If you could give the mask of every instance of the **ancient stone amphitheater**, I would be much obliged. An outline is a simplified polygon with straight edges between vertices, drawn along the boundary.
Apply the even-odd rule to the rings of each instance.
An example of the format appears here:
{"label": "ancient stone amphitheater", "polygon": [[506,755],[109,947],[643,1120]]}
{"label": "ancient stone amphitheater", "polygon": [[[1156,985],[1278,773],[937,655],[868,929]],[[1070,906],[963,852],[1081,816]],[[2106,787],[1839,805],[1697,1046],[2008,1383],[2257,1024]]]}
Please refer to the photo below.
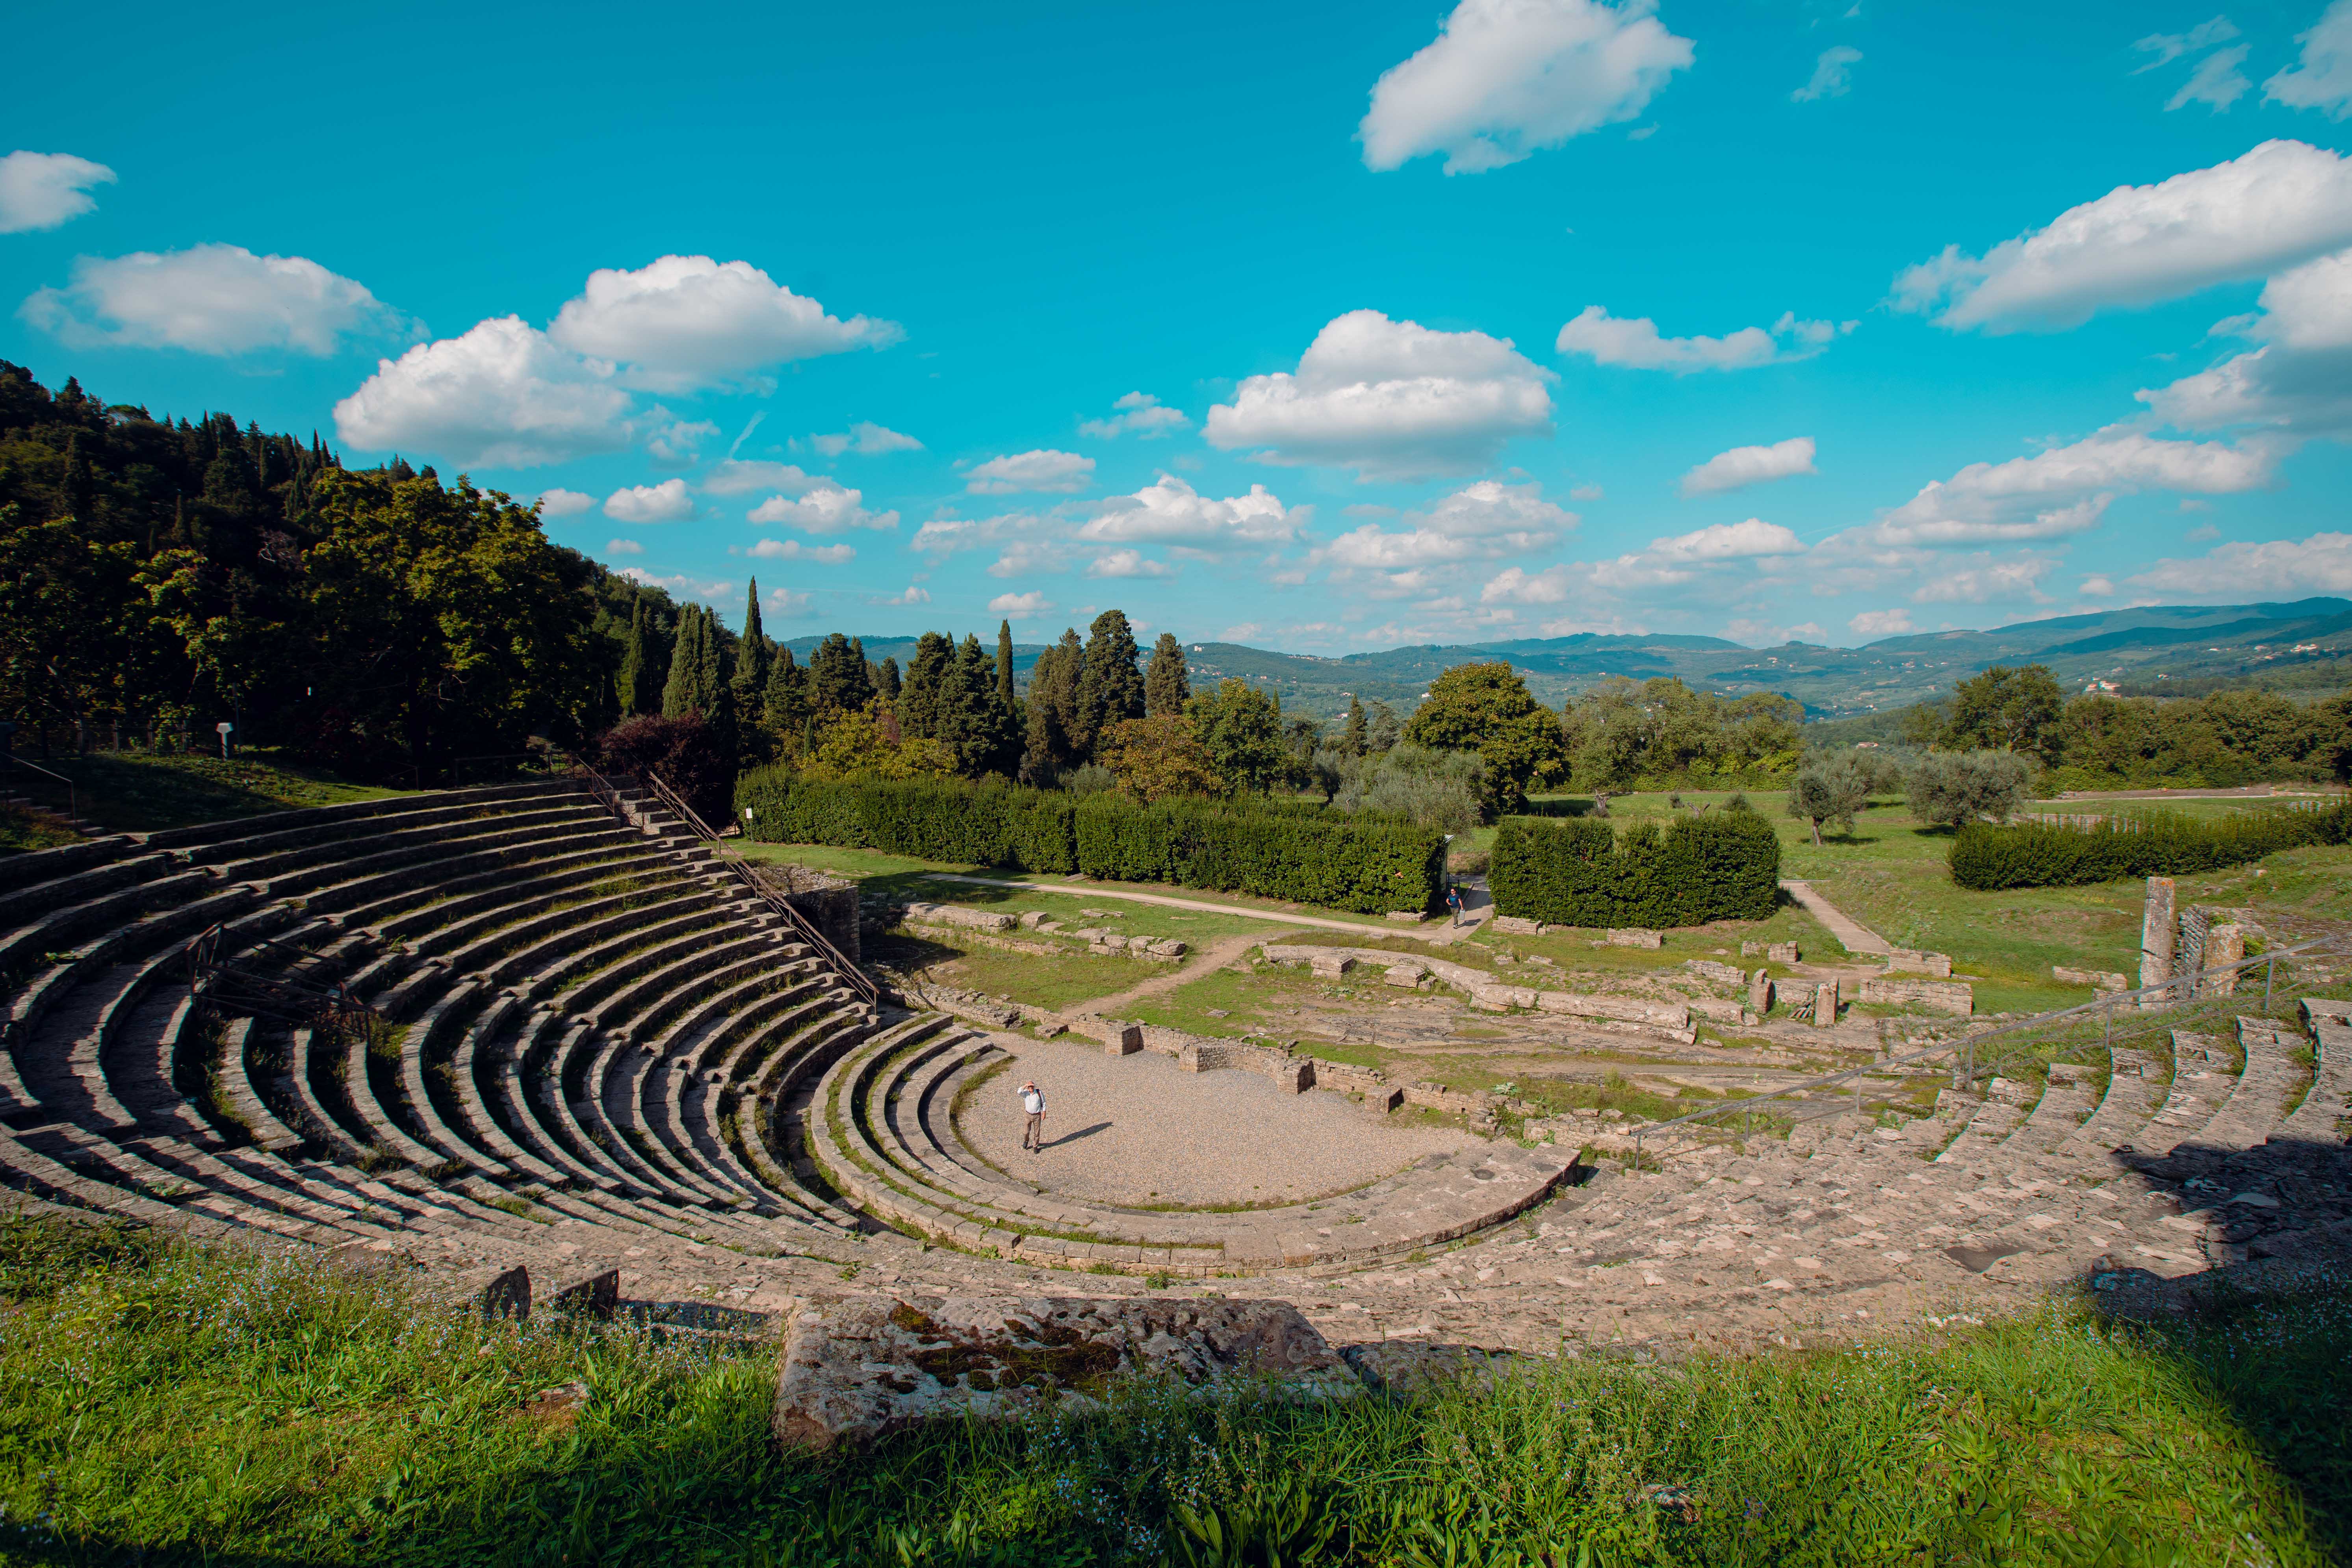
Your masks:
{"label": "ancient stone amphitheater", "polygon": [[2015,1303],[2076,1279],[2126,1290],[2226,1267],[2250,1278],[2338,1258],[2346,1245],[2352,1036],[2344,1003],[2306,1003],[2300,1030],[2250,1017],[2021,1089],[2000,1079],[1905,1128],[1850,1115],[1804,1122],[1790,1139],[1669,1144],[1654,1171],[1578,1163],[1572,1148],[1467,1138],[1342,1191],[1273,1206],[1158,1207],[1070,1196],[1012,1176],[958,1133],[953,1109],[971,1080],[1034,1042],[893,1002],[721,860],[692,825],[634,789],[563,780],[391,799],[92,842],[0,861],[0,970],[8,995],[0,1071],[0,1176],[23,1203],[109,1212],[204,1235],[311,1247],[354,1263],[412,1265],[456,1291],[520,1293],[698,1323],[753,1327],[814,1293],[1256,1296],[1291,1300],[1333,1344],[1396,1341],[1542,1352],[1600,1342],[1747,1342]]}

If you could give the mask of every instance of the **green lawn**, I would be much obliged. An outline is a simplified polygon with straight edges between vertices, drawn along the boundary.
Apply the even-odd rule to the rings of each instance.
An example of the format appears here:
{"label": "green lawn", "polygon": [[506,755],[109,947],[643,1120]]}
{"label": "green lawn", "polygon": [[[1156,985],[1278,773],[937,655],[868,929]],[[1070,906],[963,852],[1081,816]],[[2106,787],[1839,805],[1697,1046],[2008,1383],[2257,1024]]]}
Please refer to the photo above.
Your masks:
{"label": "green lawn", "polygon": [[[623,1327],[486,1321],[423,1301],[399,1276],[351,1277],[294,1254],[216,1251],[81,1223],[0,1223],[0,1510],[8,1562],[362,1564],[1129,1565],[1206,1563],[1562,1565],[2263,1564],[2318,1568],[2352,1553],[2352,1299],[2341,1286],[2295,1302],[2231,1299],[2160,1331],[2126,1328],[2077,1307],[1945,1332],[1890,1324],[1863,1346],[1642,1364],[1601,1354],[1530,1362],[1496,1381],[1412,1402],[1295,1403],[1240,1390],[1205,1400],[1135,1388],[1098,1415],[1060,1410],[990,1426],[942,1423],[817,1458],[780,1448],[769,1433],[776,1355],[772,1342],[684,1342]],[[577,1383],[585,1405],[557,1412],[536,1396]],[[1253,1542],[1247,1553],[1209,1551],[1210,1533]]]}
{"label": "green lawn", "polygon": [[[27,760],[74,781],[81,816],[110,831],[147,831],[298,808],[377,798],[405,791],[355,782],[257,750],[227,759],[205,755],[158,755],[129,752]],[[65,807],[64,791],[37,778],[34,796],[43,806]]]}

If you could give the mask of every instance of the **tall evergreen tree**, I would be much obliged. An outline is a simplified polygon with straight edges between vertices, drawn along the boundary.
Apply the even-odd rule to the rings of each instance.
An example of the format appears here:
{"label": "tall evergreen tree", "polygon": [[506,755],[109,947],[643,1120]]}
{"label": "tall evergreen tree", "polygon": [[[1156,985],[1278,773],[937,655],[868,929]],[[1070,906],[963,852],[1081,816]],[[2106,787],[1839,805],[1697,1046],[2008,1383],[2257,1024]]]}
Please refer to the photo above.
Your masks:
{"label": "tall evergreen tree", "polygon": [[1365,755],[1368,748],[1368,715],[1360,699],[1351,694],[1340,749],[1350,757],[1360,758]]}
{"label": "tall evergreen tree", "polygon": [[1091,625],[1078,679],[1076,707],[1071,738],[1074,749],[1082,759],[1091,759],[1101,734],[1115,723],[1144,715],[1144,682],[1137,665],[1139,649],[1124,612],[1112,608],[1098,615]]}
{"label": "tall evergreen tree", "polygon": [[616,699],[623,717],[645,712],[653,695],[646,637],[646,612],[643,595],[633,595],[631,622],[616,681]]}
{"label": "tall evergreen tree", "polygon": [[1076,720],[1078,679],[1084,666],[1084,649],[1075,630],[1066,628],[1057,645],[1045,650],[1033,668],[1026,708],[1025,749],[1020,770],[1024,782],[1048,784],[1081,758],[1071,733]]}
{"label": "tall evergreen tree", "polygon": [[695,695],[700,710],[712,729],[721,755],[731,758],[736,755],[736,709],[728,660],[716,615],[705,610],[698,617],[700,635],[694,676]]}
{"label": "tall evergreen tree", "polygon": [[1147,716],[1180,715],[1190,695],[1189,674],[1181,646],[1172,634],[1164,632],[1158,638],[1145,675],[1145,700]]}
{"label": "tall evergreen tree", "polygon": [[761,707],[773,646],[763,633],[756,576],[750,581],[743,632],[739,645],[732,681],[733,708],[748,730]]}
{"label": "tall evergreen tree", "polygon": [[900,695],[902,685],[899,668],[895,657],[886,656],[879,667],[877,686],[878,694],[887,700],[895,701]]}
{"label": "tall evergreen tree", "polygon": [[703,637],[701,607],[690,604],[681,607],[671,650],[670,665],[661,697],[661,713],[667,717],[680,717],[700,710],[695,688],[695,678],[699,660],[699,650]]}
{"label": "tall evergreen tree", "polygon": [[933,738],[940,732],[940,703],[944,678],[954,660],[954,646],[947,637],[937,632],[925,632],[919,637],[915,653],[911,656],[895,709],[903,734],[912,738]]}
{"label": "tall evergreen tree", "polygon": [[815,709],[858,712],[874,694],[872,679],[862,652],[862,647],[837,632],[829,635],[812,654],[810,662],[811,699]]}
{"label": "tall evergreen tree", "polygon": [[1017,713],[1018,708],[1015,695],[1013,642],[1008,620],[1001,621],[996,647],[995,674],[998,699],[1007,713]]}
{"label": "tall evergreen tree", "polygon": [[790,647],[779,647],[770,668],[761,715],[766,729],[781,742],[793,742],[801,734],[811,712],[807,693],[805,672],[799,668]]}

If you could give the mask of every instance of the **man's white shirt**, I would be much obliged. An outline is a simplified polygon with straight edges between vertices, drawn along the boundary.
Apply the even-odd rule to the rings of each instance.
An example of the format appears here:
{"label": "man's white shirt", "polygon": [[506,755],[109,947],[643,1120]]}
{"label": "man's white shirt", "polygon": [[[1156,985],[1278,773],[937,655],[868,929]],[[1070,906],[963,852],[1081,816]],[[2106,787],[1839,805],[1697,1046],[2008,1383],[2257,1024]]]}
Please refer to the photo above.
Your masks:
{"label": "man's white shirt", "polygon": [[1021,1102],[1025,1112],[1033,1115],[1040,1113],[1045,1110],[1044,1099],[1040,1092],[1033,1089],[1021,1091],[1020,1096]]}

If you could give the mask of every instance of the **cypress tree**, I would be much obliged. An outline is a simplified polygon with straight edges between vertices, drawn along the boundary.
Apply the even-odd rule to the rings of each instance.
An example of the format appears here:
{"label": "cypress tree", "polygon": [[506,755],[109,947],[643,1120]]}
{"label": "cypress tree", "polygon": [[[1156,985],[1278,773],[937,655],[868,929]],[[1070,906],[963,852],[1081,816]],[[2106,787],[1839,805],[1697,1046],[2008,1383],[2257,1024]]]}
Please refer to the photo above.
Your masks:
{"label": "cypress tree", "polygon": [[1349,757],[1362,758],[1368,750],[1368,717],[1360,699],[1351,694],[1340,748]]}
{"label": "cypress tree", "polygon": [[1091,760],[1101,733],[1118,721],[1144,716],[1144,683],[1137,664],[1139,652],[1129,624],[1122,612],[1112,608],[1098,615],[1091,625],[1077,683],[1076,706],[1069,735],[1074,752],[1081,760]]}
{"label": "cypress tree", "polygon": [[1014,686],[1013,656],[1013,643],[1008,620],[1001,621],[996,649],[996,689],[999,701],[1008,713],[1018,711]]}
{"label": "cypress tree", "polygon": [[934,631],[920,636],[915,652],[910,658],[896,708],[902,733],[912,738],[931,738],[940,731],[942,681],[954,658],[954,646],[947,637]]}
{"label": "cypress tree", "polygon": [[790,647],[780,647],[770,669],[768,682],[764,691],[761,717],[766,728],[782,741],[799,733],[810,713],[804,672],[798,668]]}
{"label": "cypress tree", "polygon": [[901,693],[900,671],[895,657],[886,656],[880,664],[877,684],[878,694],[887,700],[895,701]]}
{"label": "cypress tree", "polygon": [[871,674],[865,661],[861,646],[837,632],[829,635],[812,655],[810,671],[812,679],[811,700],[815,709],[854,712],[861,710],[874,694]]}
{"label": "cypress tree", "polygon": [[735,754],[736,731],[733,693],[716,615],[705,610],[698,617],[699,635],[693,679],[694,694],[698,708],[714,731],[721,755],[731,757]]}
{"label": "cypress tree", "polygon": [[755,576],[750,583],[743,633],[739,646],[732,682],[732,707],[746,731],[756,723],[763,704],[773,647],[763,632]]}
{"label": "cypress tree", "polygon": [[1076,716],[1078,678],[1084,664],[1084,650],[1074,629],[1066,629],[1057,645],[1044,651],[1032,673],[1026,710],[1025,750],[1020,771],[1028,782],[1047,784],[1081,758],[1071,733]]}
{"label": "cypress tree", "polygon": [[669,668],[661,700],[661,711],[665,717],[679,717],[698,710],[695,684],[703,638],[702,612],[698,605],[689,604],[681,607],[673,644]]}
{"label": "cypress tree", "polygon": [[643,711],[651,694],[645,632],[645,606],[642,595],[633,595],[633,611],[616,684],[616,697],[620,711],[624,716],[634,715]]}
{"label": "cypress tree", "polygon": [[1158,638],[1144,678],[1147,716],[1181,715],[1190,694],[1188,668],[1181,645],[1172,634],[1163,632]]}

